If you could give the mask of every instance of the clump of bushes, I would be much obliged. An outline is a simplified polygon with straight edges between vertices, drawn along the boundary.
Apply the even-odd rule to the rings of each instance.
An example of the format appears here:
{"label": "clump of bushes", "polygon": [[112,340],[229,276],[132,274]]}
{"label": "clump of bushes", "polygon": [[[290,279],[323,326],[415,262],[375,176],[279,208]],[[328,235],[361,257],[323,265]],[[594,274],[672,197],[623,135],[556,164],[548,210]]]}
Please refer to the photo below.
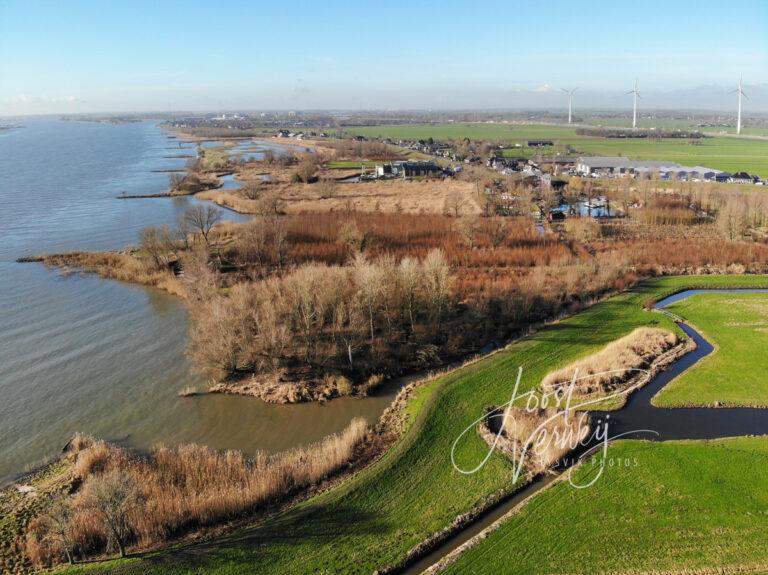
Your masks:
{"label": "clump of bushes", "polygon": [[[221,380],[248,373],[288,373],[294,381],[303,377],[321,381],[324,374],[337,373],[358,382],[383,371],[399,369],[391,363],[411,363],[420,347],[442,341],[441,329],[454,304],[451,292],[452,276],[444,254],[434,249],[421,260],[407,257],[398,262],[386,255],[371,261],[358,252],[348,266],[306,264],[280,276],[274,276],[263,281],[237,284],[226,293],[200,300],[193,305],[191,312],[190,351],[198,366],[207,374]],[[339,396],[352,393],[347,384],[336,386]],[[256,234],[253,251],[260,251],[263,237]]]}

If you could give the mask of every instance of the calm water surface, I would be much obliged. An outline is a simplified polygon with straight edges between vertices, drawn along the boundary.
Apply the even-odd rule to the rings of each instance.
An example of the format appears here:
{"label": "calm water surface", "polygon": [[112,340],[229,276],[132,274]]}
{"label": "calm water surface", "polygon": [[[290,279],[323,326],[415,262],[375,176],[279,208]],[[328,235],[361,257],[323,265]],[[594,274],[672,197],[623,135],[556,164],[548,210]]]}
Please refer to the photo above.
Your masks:
{"label": "calm water surface", "polygon": [[[16,264],[17,257],[45,252],[81,249],[117,249],[136,242],[139,230],[146,225],[173,224],[181,213],[196,201],[192,198],[118,200],[118,194],[147,194],[167,190],[168,174],[157,170],[182,169],[187,159],[167,157],[195,152],[193,147],[169,138],[151,122],[117,125],[30,119],[22,128],[0,134],[0,203],[3,207],[0,248],[0,483],[58,453],[72,433],[80,431],[123,442],[138,448],[193,441],[219,448],[274,451],[312,441],[346,426],[354,415],[374,420],[392,399],[394,388],[366,400],[341,399],[322,405],[274,406],[252,398],[213,395],[179,399],[176,391],[187,385],[203,385],[185,358],[186,312],[179,300],[160,291],[77,274],[65,277],[38,264]],[[235,213],[225,212],[228,219],[243,219]]]}

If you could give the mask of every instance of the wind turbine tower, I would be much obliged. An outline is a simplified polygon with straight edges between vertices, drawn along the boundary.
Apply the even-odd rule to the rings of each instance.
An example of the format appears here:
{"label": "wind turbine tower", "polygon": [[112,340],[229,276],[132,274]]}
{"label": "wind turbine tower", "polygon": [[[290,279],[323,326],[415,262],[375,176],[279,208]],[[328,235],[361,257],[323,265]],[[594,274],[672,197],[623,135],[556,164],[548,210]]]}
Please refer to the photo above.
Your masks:
{"label": "wind turbine tower", "polygon": [[636,78],[633,89],[625,94],[633,94],[633,117],[632,128],[636,130],[637,124],[637,100],[641,97],[638,91],[638,81]]}
{"label": "wind turbine tower", "polygon": [[561,88],[562,91],[568,94],[568,124],[570,125],[572,122],[572,103],[573,93],[579,88],[574,88],[570,90],[565,89]]}
{"label": "wind turbine tower", "polygon": [[738,93],[737,122],[737,135],[741,134],[741,129],[742,123],[741,119],[742,107],[742,97],[749,99],[746,95],[743,90],[743,78],[740,76],[739,84],[737,89],[732,91],[731,93]]}

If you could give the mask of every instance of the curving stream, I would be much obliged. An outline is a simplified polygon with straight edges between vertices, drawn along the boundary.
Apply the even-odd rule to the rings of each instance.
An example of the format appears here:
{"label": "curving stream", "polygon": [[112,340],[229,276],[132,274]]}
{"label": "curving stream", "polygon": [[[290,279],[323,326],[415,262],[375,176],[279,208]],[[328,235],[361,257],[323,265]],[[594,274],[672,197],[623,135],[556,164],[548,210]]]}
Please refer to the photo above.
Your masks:
{"label": "curving stream", "polygon": [[[677,324],[697,345],[696,349],[683,356],[630,396],[622,409],[609,412],[592,411],[593,416],[599,420],[610,416],[610,436],[626,434],[624,438],[660,441],[690,439],[713,439],[727,437],[768,434],[768,409],[756,408],[657,408],[650,401],[666,385],[712,352],[715,348],[701,334],[688,324],[675,318]],[[516,492],[511,494],[483,513],[473,522],[444,541],[428,553],[397,572],[410,575],[420,573],[465,543],[512,510],[521,502],[558,479],[571,465],[565,465],[560,473],[540,476]],[[673,303],[701,293],[768,293],[768,289],[706,289],[702,290],[686,290],[660,300],[654,307],[658,310],[663,310]],[[577,450],[567,461],[577,459],[593,448],[593,443]],[[632,432],[639,429],[654,430],[658,435]]]}

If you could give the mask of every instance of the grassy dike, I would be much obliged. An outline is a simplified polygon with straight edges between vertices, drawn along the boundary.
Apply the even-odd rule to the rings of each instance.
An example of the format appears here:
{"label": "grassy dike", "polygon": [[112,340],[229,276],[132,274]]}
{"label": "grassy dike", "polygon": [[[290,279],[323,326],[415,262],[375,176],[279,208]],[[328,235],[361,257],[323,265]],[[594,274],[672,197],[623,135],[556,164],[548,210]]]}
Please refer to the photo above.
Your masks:
{"label": "grassy dike", "polygon": [[[436,379],[418,390],[408,407],[409,425],[402,438],[379,462],[332,490],[284,512],[278,516],[212,540],[117,562],[91,564],[76,571],[104,570],[131,573],[368,573],[402,562],[409,550],[500,490],[512,490],[510,462],[495,454],[481,471],[471,476],[460,475],[450,464],[450,450],[455,438],[491,404],[501,404],[509,399],[518,367],[523,366],[522,390],[536,387],[546,373],[591,353],[642,325],[673,327],[665,315],[643,311],[642,304],[648,298],[658,299],[687,288],[724,287],[768,287],[768,276],[684,276],[650,280],[638,288],[605,301],[523,339],[489,357]],[[471,467],[482,459],[487,448],[478,435],[470,432],[457,450],[457,461]],[[549,520],[555,525],[562,519],[553,515]]]}
{"label": "grassy dike", "polygon": [[765,353],[765,347],[768,342],[768,293],[723,294],[703,293],[673,304],[669,309],[690,323],[715,346],[715,351],[701,361],[695,370],[685,373],[668,385],[654,400],[654,404],[660,407],[702,406],[735,406],[768,407],[768,357]]}

